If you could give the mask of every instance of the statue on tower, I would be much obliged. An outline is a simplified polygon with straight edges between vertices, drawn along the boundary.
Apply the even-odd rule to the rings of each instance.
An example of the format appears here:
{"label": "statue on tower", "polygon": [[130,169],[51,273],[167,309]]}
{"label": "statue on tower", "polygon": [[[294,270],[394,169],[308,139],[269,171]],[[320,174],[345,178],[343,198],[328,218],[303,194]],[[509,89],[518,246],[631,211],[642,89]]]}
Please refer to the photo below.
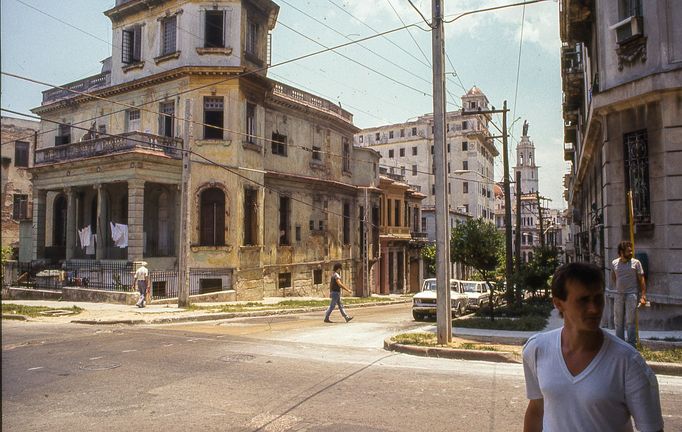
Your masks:
{"label": "statue on tower", "polygon": [[527,121],[528,120],[524,120],[523,129],[523,136],[528,136],[528,129],[529,125]]}

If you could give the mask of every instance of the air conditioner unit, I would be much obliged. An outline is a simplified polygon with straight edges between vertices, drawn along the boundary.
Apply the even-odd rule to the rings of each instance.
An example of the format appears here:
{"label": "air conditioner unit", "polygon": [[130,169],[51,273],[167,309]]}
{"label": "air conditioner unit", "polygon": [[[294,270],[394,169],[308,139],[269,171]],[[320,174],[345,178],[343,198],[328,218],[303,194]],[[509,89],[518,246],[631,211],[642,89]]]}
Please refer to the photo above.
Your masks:
{"label": "air conditioner unit", "polygon": [[621,44],[626,42],[643,34],[643,24],[641,16],[631,16],[611,26],[610,29],[615,30],[617,43]]}

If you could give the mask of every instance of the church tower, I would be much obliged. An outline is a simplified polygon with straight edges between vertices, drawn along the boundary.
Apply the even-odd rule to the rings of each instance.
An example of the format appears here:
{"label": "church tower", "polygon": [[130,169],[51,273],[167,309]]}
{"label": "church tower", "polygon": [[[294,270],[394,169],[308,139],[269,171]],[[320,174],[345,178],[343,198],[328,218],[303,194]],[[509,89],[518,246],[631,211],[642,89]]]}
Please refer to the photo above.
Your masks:
{"label": "church tower", "polygon": [[[521,172],[521,192],[524,194],[538,192],[538,168],[535,158],[535,147],[528,134],[528,123],[524,120],[523,133],[521,140],[517,146],[516,155],[516,166],[514,166],[514,172]],[[516,188],[514,186],[512,194],[515,195]]]}

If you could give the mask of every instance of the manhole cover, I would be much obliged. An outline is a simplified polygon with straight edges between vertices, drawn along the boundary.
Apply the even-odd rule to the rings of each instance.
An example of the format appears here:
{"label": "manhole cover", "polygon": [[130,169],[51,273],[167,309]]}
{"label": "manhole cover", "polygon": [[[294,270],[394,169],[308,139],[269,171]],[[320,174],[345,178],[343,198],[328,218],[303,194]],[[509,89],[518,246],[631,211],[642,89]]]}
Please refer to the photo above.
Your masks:
{"label": "manhole cover", "polygon": [[94,364],[80,365],[79,368],[83,370],[93,371],[97,371],[113,369],[120,367],[122,365],[119,363],[111,363],[109,364]]}
{"label": "manhole cover", "polygon": [[248,354],[230,354],[232,355],[227,355],[220,358],[221,361],[228,362],[245,362],[252,361],[255,357],[255,356]]}
{"label": "manhole cover", "polygon": [[44,311],[40,312],[41,315],[52,316],[65,316],[72,315],[76,314],[76,312],[72,310],[47,310],[49,311]]}

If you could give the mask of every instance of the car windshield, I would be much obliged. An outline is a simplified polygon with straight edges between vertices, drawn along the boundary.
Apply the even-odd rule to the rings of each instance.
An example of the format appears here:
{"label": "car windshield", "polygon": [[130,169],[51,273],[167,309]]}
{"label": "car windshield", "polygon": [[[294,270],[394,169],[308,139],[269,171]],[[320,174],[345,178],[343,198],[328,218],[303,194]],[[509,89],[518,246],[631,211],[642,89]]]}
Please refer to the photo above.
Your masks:
{"label": "car windshield", "polygon": [[478,284],[474,283],[463,283],[464,292],[469,292],[473,293],[478,292],[477,287]]}
{"label": "car windshield", "polygon": [[423,291],[436,291],[436,281],[426,281],[424,282]]}

